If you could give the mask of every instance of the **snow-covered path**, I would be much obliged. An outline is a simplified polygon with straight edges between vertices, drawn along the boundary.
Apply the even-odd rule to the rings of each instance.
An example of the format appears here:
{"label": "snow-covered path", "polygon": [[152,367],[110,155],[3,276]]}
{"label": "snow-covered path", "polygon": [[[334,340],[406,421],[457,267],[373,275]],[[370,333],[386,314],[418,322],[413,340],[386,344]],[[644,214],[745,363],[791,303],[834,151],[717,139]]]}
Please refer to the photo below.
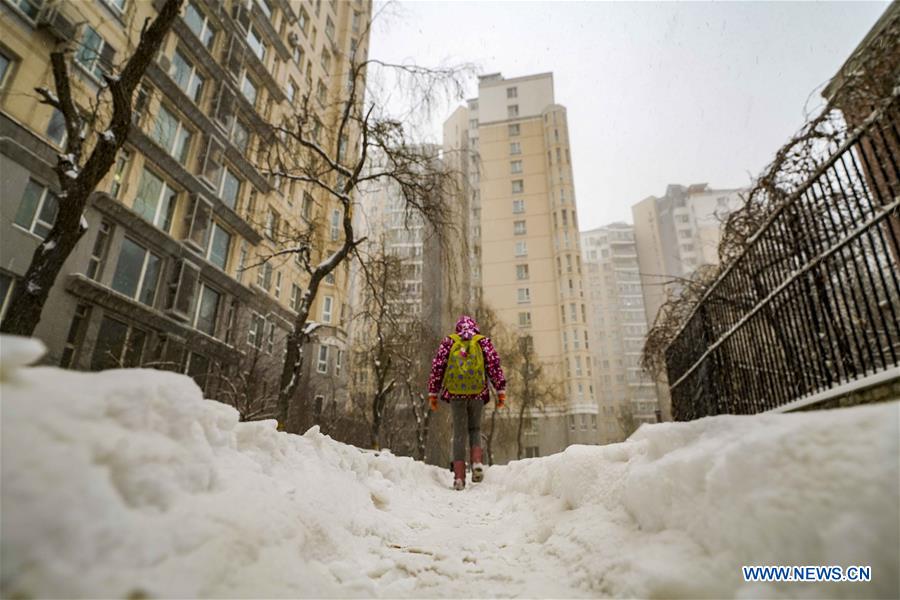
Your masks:
{"label": "snow-covered path", "polygon": [[538,502],[516,497],[518,508],[509,500],[502,499],[503,487],[488,480],[459,492],[447,488],[450,473],[439,473],[441,482],[412,491],[400,501],[395,501],[389,510],[407,517],[408,531],[375,551],[382,559],[382,567],[367,574],[377,580],[382,595],[477,597],[578,597],[589,595],[585,590],[573,587],[571,568],[541,547],[553,528],[543,525],[565,509],[561,501],[547,498]]}
{"label": "snow-covered path", "polygon": [[[233,408],[204,399],[187,377],[143,369],[81,374],[52,368],[24,368],[41,350],[6,338],[0,344],[2,471],[0,538],[0,597],[387,597],[688,597],[899,597],[900,586],[900,402],[844,410],[749,417],[718,417],[694,422],[643,427],[625,443],[599,447],[574,446],[557,455],[490,468],[484,482],[457,493],[449,488],[450,472],[386,453],[373,453],[340,444],[314,430],[300,436],[278,433],[271,422],[239,423]],[[744,583],[740,566],[773,565],[871,565],[872,583]]]}

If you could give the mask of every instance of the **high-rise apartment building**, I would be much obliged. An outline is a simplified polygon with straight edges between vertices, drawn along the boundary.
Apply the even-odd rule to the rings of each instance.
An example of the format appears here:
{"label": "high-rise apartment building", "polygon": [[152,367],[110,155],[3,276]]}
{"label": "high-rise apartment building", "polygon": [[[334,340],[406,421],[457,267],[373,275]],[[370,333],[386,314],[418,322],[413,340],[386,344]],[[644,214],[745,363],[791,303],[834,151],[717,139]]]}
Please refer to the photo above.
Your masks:
{"label": "high-rise apartment building", "polygon": [[[705,183],[686,186],[673,184],[668,186],[665,195],[661,197],[651,196],[632,206],[635,238],[640,267],[642,292],[648,325],[652,326],[660,308],[669,296],[680,289],[680,280],[690,277],[695,270],[703,265],[714,265],[719,263],[718,249],[723,221],[727,215],[742,206],[741,189],[712,189]],[[662,420],[671,420],[667,385],[661,380],[658,385]]]}
{"label": "high-rise apartment building", "polygon": [[[460,150],[447,142],[448,129],[468,124],[467,148],[472,160],[469,169],[472,188],[471,225],[478,253],[473,268],[473,281],[479,281],[483,301],[493,308],[508,327],[529,338],[548,378],[554,381],[560,393],[558,401],[533,412],[526,439],[527,455],[542,455],[557,452],[572,443],[595,443],[599,437],[588,324],[587,300],[583,283],[566,108],[555,103],[552,73],[505,79],[499,73],[480,77],[478,96],[457,110],[445,126],[445,150]],[[456,139],[460,144],[464,141],[460,132]]]}
{"label": "high-rise apartment building", "polygon": [[601,442],[608,443],[621,441],[639,424],[657,422],[658,403],[655,383],[641,368],[641,354],[647,331],[647,323],[640,280],[638,258],[633,226],[623,223],[615,223],[581,233],[582,256],[586,274],[585,279],[589,298],[591,346],[594,357],[594,379],[600,410],[600,424]]}
{"label": "high-rise apartment building", "polygon": [[[323,144],[332,144],[352,58],[365,58],[371,1],[188,0],[136,93],[132,130],[110,173],[97,189],[85,214],[89,228],[65,265],[48,299],[35,334],[48,345],[47,361],[80,370],[145,365],[187,372],[214,398],[220,381],[250,362],[279,368],[282,346],[308,278],[291,256],[262,262],[296,233],[314,230],[314,255],[324,256],[340,243],[340,205],[320,190],[273,177],[261,168],[273,133],[269,125],[293,114],[308,95]],[[114,74],[125,63],[145,21],[154,17],[158,2],[127,0],[61,2],[50,0],[0,0],[0,169],[2,176],[0,299],[5,302],[55,218],[59,187],[54,171],[57,154],[65,148],[65,127],[58,111],[37,101],[34,87],[54,88],[49,63],[50,51],[62,44],[73,48],[72,82],[78,108],[88,111],[101,86],[103,73]],[[310,317],[323,324],[318,341],[305,351],[304,395],[315,389],[341,390],[348,271],[339,268],[322,286]],[[272,394],[271,377],[260,377],[258,394]]]}

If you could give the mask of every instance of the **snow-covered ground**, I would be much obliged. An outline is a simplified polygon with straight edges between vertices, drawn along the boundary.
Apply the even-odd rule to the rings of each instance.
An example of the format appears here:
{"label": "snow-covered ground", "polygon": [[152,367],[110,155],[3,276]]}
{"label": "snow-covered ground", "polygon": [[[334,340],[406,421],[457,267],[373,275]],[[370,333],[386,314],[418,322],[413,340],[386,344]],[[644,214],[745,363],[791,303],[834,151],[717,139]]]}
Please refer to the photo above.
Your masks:
{"label": "snow-covered ground", "polygon": [[[449,472],[385,453],[377,454],[342,445],[312,430],[301,437],[276,432],[272,422],[240,423],[231,407],[205,400],[189,378],[159,371],[127,370],[91,374],[24,366],[41,352],[39,344],[2,339],[2,544],[0,594],[4,597],[419,597],[897,597],[900,524],[900,416],[897,403],[826,412],[704,419],[693,423],[646,426],[625,443],[603,447],[572,447],[562,454],[488,469],[485,482],[457,493],[449,489]],[[739,568],[743,565],[872,565],[872,583],[812,584],[745,584]]]}

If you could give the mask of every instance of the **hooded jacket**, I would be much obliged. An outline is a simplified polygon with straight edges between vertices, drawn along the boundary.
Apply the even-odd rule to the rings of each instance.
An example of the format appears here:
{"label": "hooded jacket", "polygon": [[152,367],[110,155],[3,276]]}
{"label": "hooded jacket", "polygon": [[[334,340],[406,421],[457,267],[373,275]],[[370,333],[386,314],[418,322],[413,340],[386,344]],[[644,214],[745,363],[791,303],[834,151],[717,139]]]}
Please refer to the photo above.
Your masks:
{"label": "hooded jacket", "polygon": [[[443,339],[433,359],[428,388],[429,394],[439,394],[445,402],[455,398],[471,399],[478,396],[486,404],[490,398],[487,379],[482,391],[477,395],[457,396],[451,395],[442,385],[453,340],[448,336]],[[478,342],[483,352],[485,369],[488,378],[497,392],[505,391],[506,383],[505,377],[501,367],[499,356],[489,338],[485,337]],[[460,317],[456,324],[455,331],[463,340],[470,340],[475,335],[480,333],[477,323],[469,316],[465,315]]]}

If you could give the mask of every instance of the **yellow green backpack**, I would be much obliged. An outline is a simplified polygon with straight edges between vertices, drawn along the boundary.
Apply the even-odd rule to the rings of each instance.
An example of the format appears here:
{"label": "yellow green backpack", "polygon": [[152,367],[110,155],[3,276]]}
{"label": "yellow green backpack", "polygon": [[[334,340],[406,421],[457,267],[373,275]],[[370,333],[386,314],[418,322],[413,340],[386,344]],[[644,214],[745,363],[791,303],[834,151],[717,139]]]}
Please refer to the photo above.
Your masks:
{"label": "yellow green backpack", "polygon": [[443,386],[451,395],[479,395],[484,388],[485,382],[484,357],[479,341],[485,337],[481,335],[475,335],[469,340],[463,340],[457,333],[449,336],[453,341],[443,381]]}

